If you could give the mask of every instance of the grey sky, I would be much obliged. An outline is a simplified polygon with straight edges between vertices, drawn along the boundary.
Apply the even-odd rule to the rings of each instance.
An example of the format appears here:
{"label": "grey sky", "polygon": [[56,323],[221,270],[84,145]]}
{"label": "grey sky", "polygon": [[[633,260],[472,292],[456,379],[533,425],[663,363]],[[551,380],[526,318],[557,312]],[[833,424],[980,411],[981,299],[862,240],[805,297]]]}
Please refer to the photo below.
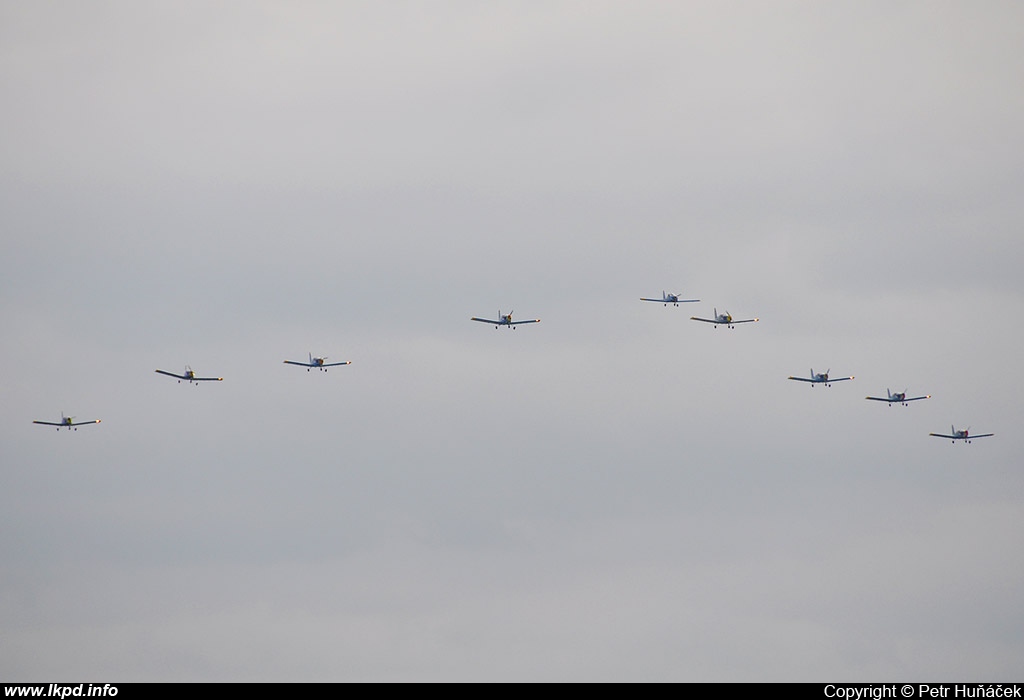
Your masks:
{"label": "grey sky", "polygon": [[[1024,651],[1024,476],[1020,463],[1024,236],[1024,9],[1018,2],[538,3],[246,3],[0,2],[0,323],[0,463],[0,676],[13,680],[854,680],[1003,681],[1018,676]],[[502,309],[543,322],[508,332],[468,321]],[[716,308],[762,320],[731,331],[689,321]],[[67,435],[31,423],[63,412],[104,422]],[[311,352],[354,363],[323,374],[281,364]],[[863,400],[888,388],[934,395],[906,409]],[[812,368],[857,377],[828,389],[785,381]],[[927,437],[953,424],[997,435],[967,446]],[[186,366],[226,381],[196,388],[153,373]],[[703,300],[671,309],[638,301],[665,289]]]}

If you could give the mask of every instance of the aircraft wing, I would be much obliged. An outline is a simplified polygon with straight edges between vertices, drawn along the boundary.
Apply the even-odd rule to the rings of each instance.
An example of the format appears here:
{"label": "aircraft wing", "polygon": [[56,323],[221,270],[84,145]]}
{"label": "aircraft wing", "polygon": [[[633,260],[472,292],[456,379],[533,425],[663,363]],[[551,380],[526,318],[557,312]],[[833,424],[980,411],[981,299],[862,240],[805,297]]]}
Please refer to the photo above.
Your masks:
{"label": "aircraft wing", "polygon": [[516,325],[541,322],[540,321],[540,319],[534,319],[530,320],[523,320],[511,322],[511,323],[507,325]]}
{"label": "aircraft wing", "polygon": [[91,424],[97,424],[101,422],[101,420],[90,420],[92,421],[73,422],[69,425],[73,426],[77,426]]}
{"label": "aircraft wing", "polygon": [[676,300],[647,298],[640,298],[641,301],[655,302],[667,304],[670,303],[676,304],[677,303],[684,303],[699,302],[699,299],[680,299]]}
{"label": "aircraft wing", "polygon": [[[891,400],[887,398],[881,397],[874,397],[866,396],[868,397],[864,397],[868,400],[872,400],[890,403],[895,402],[894,400]],[[923,398],[925,397],[920,397]]]}
{"label": "aircraft wing", "polygon": [[708,319],[696,317],[691,317],[691,320],[695,320],[716,324],[720,323],[718,320],[714,319]]}
{"label": "aircraft wing", "polygon": [[158,369],[154,371],[164,375],[175,377],[175,378],[187,380],[188,376],[180,375],[174,373]]}
{"label": "aircraft wing", "polygon": [[329,363],[327,363],[320,366],[324,367],[327,367],[347,365],[351,364],[351,361],[343,361],[345,362]]}
{"label": "aircraft wing", "polygon": [[933,433],[929,433],[929,436],[939,437],[954,440],[971,440],[978,438],[994,436],[992,433],[988,434],[968,435],[966,436],[950,435]]}
{"label": "aircraft wing", "polygon": [[503,323],[502,321],[498,321],[481,318],[473,317],[470,319],[473,321],[483,322],[491,324],[499,325]]}
{"label": "aircraft wing", "polygon": [[61,423],[43,421],[35,420],[32,422],[35,424],[40,424],[44,425],[62,427],[67,424]]}
{"label": "aircraft wing", "polygon": [[830,383],[838,381],[852,380],[856,377],[853,376],[849,376],[847,377],[834,377],[836,378],[829,377],[825,383]]}
{"label": "aircraft wing", "polygon": [[191,377],[191,381],[223,381],[223,377]]}
{"label": "aircraft wing", "polygon": [[752,318],[754,319],[738,320],[734,320],[729,323],[733,324],[748,323],[753,322],[757,322],[760,320],[757,318]]}
{"label": "aircraft wing", "polygon": [[810,383],[822,383],[821,381],[803,377],[789,376],[788,379]]}
{"label": "aircraft wing", "polygon": [[931,398],[930,394],[926,396],[924,396],[908,398],[903,399],[903,402],[922,400]]}
{"label": "aircraft wing", "polygon": [[297,361],[293,361],[285,360],[284,363],[311,368],[317,366],[310,363]]}

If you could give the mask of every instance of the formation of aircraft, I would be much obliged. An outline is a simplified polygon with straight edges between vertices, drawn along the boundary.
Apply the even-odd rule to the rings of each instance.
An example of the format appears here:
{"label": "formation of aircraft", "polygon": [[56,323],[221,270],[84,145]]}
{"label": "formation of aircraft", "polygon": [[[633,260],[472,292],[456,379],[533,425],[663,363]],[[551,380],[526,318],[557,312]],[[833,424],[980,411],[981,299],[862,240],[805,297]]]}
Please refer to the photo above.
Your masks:
{"label": "formation of aircraft", "polygon": [[690,319],[715,324],[715,329],[719,325],[725,325],[729,328],[734,328],[736,324],[758,322],[758,318],[739,320],[734,320],[731,314],[727,311],[722,314],[718,314],[717,308],[714,308],[714,319],[707,319],[694,316]]}
{"label": "formation of aircraft", "polygon": [[38,424],[52,426],[56,426],[58,431],[63,427],[67,427],[69,430],[73,429],[77,431],[77,426],[92,424],[97,424],[101,422],[99,419],[74,423],[74,416],[66,416],[62,413],[60,422],[52,422],[36,420],[33,421],[34,424]]}
{"label": "formation of aircraft", "polygon": [[931,398],[931,395],[920,396],[908,398],[905,391],[900,393],[891,393],[887,387],[888,398],[867,396],[866,399],[876,401],[885,402],[890,406],[894,404],[900,404],[907,406],[908,402],[922,400]]}
{"label": "formation of aircraft", "polygon": [[681,294],[675,294],[663,292],[662,299],[648,298],[641,298],[640,301],[655,302],[663,303],[666,307],[670,303],[677,307],[679,303],[686,303],[699,302],[699,299],[680,299]]}
{"label": "formation of aircraft", "polygon": [[955,429],[955,427],[951,425],[951,434],[949,435],[933,433],[928,433],[931,436],[950,439],[954,445],[959,439],[969,444],[972,439],[994,436],[994,433],[974,435],[970,435],[969,429],[959,430]]}
{"label": "formation of aircraft", "polygon": [[338,362],[334,363],[326,363],[327,357],[314,357],[309,353],[309,362],[285,360],[284,363],[294,365],[303,366],[307,368],[307,373],[312,368],[317,368],[326,373],[328,367],[348,365],[351,364],[351,361]]}
{"label": "formation of aircraft", "polygon": [[185,373],[181,375],[159,369],[155,370],[158,373],[177,378],[179,382],[183,381],[187,381],[190,383],[194,383],[206,381],[223,381],[223,377],[198,377],[191,368],[192,367],[186,365]]}
{"label": "formation of aircraft", "polygon": [[[809,377],[788,376],[788,379],[811,384],[812,388],[816,384],[831,386],[832,382],[854,380],[855,376],[830,377],[830,369],[823,373],[815,373],[812,367]],[[499,309],[497,320],[473,317],[472,321],[493,324],[496,329],[503,326],[511,328],[524,324],[539,323],[540,319],[513,320],[513,311],[503,315]],[[887,397],[866,396],[867,400],[884,402],[889,405],[900,404],[907,406],[909,402],[930,399],[931,395],[908,397],[906,391],[893,393],[887,387]],[[314,368],[326,372],[329,367],[349,365],[351,361],[328,363],[326,357],[314,357],[310,351],[307,362],[284,360],[285,364],[305,367],[309,371]],[[713,318],[690,317],[694,320],[734,328],[736,324],[758,322],[758,318],[735,320],[728,311],[720,315],[715,307]],[[178,374],[160,369],[154,370],[158,373],[175,378],[180,382],[196,383],[210,381],[223,381],[223,377],[199,377],[187,364],[184,373]],[[992,437],[994,433],[971,435],[968,429],[958,430],[951,426],[951,434],[929,433],[930,436],[950,439],[955,444],[958,440],[970,443],[973,438]],[[64,427],[76,431],[78,426],[101,423],[97,420],[77,422],[62,413],[60,422],[33,420],[35,424],[54,426],[59,430]],[[662,291],[662,298],[641,298],[641,301],[663,303],[663,305],[699,302],[699,299],[680,299],[681,295]]]}
{"label": "formation of aircraft", "polygon": [[517,321],[512,320],[514,312],[511,311],[507,314],[502,314],[500,310],[498,312],[498,320],[493,320],[475,317],[470,318],[473,321],[494,324],[496,328],[504,326],[514,329],[517,325],[541,322],[540,319],[533,319]]}
{"label": "formation of aircraft", "polygon": [[810,378],[803,377],[789,376],[788,379],[810,383],[812,386],[816,384],[823,384],[827,387],[830,387],[832,382],[848,380],[854,380],[854,376],[830,378],[829,373],[830,369],[824,373],[815,373],[812,368],[810,371]]}

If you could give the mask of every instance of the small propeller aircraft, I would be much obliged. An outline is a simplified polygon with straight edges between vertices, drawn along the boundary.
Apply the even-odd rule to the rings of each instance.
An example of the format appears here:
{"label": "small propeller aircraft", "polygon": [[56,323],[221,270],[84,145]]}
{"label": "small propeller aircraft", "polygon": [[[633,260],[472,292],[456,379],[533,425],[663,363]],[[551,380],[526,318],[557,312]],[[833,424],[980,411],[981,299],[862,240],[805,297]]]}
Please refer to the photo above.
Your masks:
{"label": "small propeller aircraft", "polygon": [[492,324],[497,328],[501,326],[505,326],[514,329],[516,325],[534,323],[540,322],[540,319],[535,319],[516,321],[511,320],[514,312],[511,311],[507,314],[502,314],[500,310],[498,312],[498,320],[493,320],[475,317],[470,320]]}
{"label": "small propeller aircraft", "polygon": [[327,357],[313,357],[309,352],[309,361],[307,362],[285,360],[283,363],[307,367],[307,373],[312,368],[318,368],[322,371],[326,372],[328,367],[347,365],[351,364],[351,361],[338,362],[334,363],[325,363]]}
{"label": "small propeller aircraft", "polygon": [[947,435],[934,433],[928,435],[942,438],[951,439],[953,445],[958,440],[962,440],[969,444],[972,439],[994,436],[992,433],[975,435],[970,435],[969,429],[959,430],[955,429],[955,427],[951,425],[951,434]]}
{"label": "small propeller aircraft", "polygon": [[811,383],[813,389],[813,384],[823,384],[829,388],[832,382],[839,381],[850,380],[854,379],[854,376],[830,378],[829,373],[830,369],[824,373],[814,373],[813,368],[810,371],[810,378],[791,376],[787,379]]}
{"label": "small propeller aircraft", "polygon": [[640,301],[655,302],[661,302],[666,306],[670,303],[677,307],[679,303],[684,303],[699,302],[699,299],[680,299],[681,293],[677,294],[667,293],[663,291],[663,295],[661,299],[649,298],[641,298]]}
{"label": "small propeller aircraft", "polygon": [[727,311],[722,314],[717,314],[717,307],[714,310],[714,319],[708,319],[696,317],[697,316],[691,317],[691,320],[696,320],[714,324],[716,329],[718,325],[725,325],[730,328],[734,328],[734,324],[756,322],[760,320],[756,318],[741,320],[734,320],[730,313]]}
{"label": "small propeller aircraft", "polygon": [[190,383],[194,383],[206,381],[223,381],[223,377],[197,377],[191,367],[187,365],[184,374],[180,375],[159,369],[155,370],[158,373],[177,378],[179,383],[184,380]]}
{"label": "small propeller aircraft", "polygon": [[866,396],[865,399],[870,400],[885,402],[890,406],[894,404],[900,404],[907,406],[908,402],[927,399],[931,398],[931,395],[907,398],[906,391],[899,393],[891,393],[887,387],[888,398]]}
{"label": "small propeller aircraft", "polygon": [[56,426],[58,431],[63,427],[67,427],[69,430],[73,429],[77,431],[77,426],[92,424],[97,424],[102,421],[97,419],[98,420],[85,421],[76,423],[73,416],[64,416],[62,412],[60,423],[35,420],[32,423],[52,426]]}

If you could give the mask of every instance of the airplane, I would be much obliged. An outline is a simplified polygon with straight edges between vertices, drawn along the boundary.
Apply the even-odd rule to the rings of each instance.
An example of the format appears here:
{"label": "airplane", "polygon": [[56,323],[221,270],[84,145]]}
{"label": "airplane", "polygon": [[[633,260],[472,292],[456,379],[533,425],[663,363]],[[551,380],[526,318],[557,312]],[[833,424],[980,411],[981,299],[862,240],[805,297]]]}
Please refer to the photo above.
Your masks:
{"label": "airplane", "polygon": [[681,294],[674,294],[663,292],[663,296],[661,299],[647,298],[641,298],[640,301],[657,302],[661,302],[666,306],[670,303],[677,307],[680,302],[681,303],[699,302],[699,299],[680,299]]}
{"label": "airplane", "polygon": [[510,311],[508,314],[502,314],[499,309],[498,315],[499,321],[475,317],[470,320],[487,323],[494,324],[496,329],[501,326],[505,326],[514,329],[516,325],[540,322],[540,319],[535,319],[516,321],[512,321],[513,312]]}
{"label": "airplane", "polygon": [[813,384],[823,384],[828,387],[831,387],[831,382],[838,381],[850,380],[854,379],[854,376],[830,378],[829,375],[829,370],[824,373],[814,373],[813,369],[811,369],[809,378],[790,376],[787,379],[811,383],[813,389]]}
{"label": "airplane", "polygon": [[956,430],[954,426],[951,426],[951,433],[953,434],[948,435],[933,433],[929,433],[930,436],[940,437],[950,439],[954,445],[957,440],[963,440],[969,444],[972,439],[978,438],[989,437],[995,435],[991,433],[990,434],[970,435],[969,429],[961,430]]}
{"label": "airplane", "polygon": [[101,422],[101,420],[94,420],[75,423],[73,416],[68,417],[63,415],[63,412],[61,415],[61,422],[57,423],[44,421],[34,420],[32,423],[53,426],[57,426],[58,432],[62,427],[66,427],[70,430],[73,429],[77,432],[77,426],[91,424],[97,424]]}
{"label": "airplane", "polygon": [[927,395],[918,397],[907,398],[906,394],[906,390],[901,393],[892,393],[887,389],[888,398],[876,397],[864,397],[868,400],[887,402],[890,406],[897,403],[907,406],[910,401],[922,400],[931,398],[931,395]]}
{"label": "airplane", "polygon": [[191,367],[186,365],[185,373],[181,375],[159,369],[155,370],[158,373],[177,378],[180,382],[184,380],[190,383],[208,381],[223,381],[223,377],[197,377]]}
{"label": "airplane", "polygon": [[710,319],[700,318],[695,316],[690,319],[715,324],[715,329],[719,325],[725,325],[730,328],[734,328],[734,324],[754,322],[760,321],[756,318],[743,320],[734,320],[727,310],[724,314],[717,314],[717,308],[715,308],[715,319]]}
{"label": "airplane", "polygon": [[331,363],[325,363],[326,357],[313,357],[309,352],[309,359],[308,363],[297,361],[293,361],[285,360],[283,363],[307,367],[307,373],[312,368],[318,368],[322,371],[326,372],[328,367],[335,366],[339,366],[351,364],[351,361]]}

